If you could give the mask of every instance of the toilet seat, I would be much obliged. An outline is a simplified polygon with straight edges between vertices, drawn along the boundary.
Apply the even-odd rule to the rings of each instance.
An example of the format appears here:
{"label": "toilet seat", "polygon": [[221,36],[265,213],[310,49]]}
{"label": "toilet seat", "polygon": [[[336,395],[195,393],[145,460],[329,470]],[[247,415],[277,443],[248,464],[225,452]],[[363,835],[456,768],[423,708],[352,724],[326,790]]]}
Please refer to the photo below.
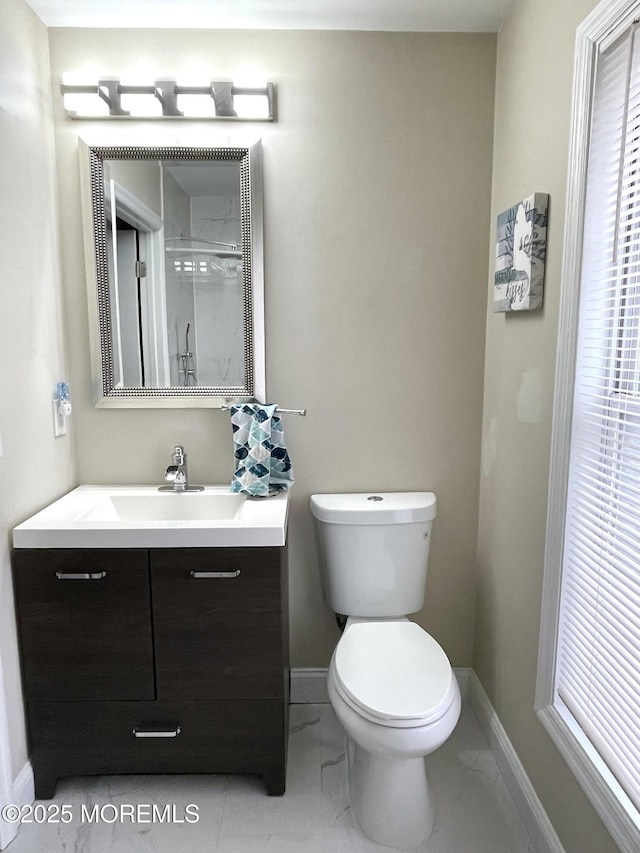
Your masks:
{"label": "toilet seat", "polygon": [[427,725],[434,722],[444,715],[455,699],[455,678],[446,654],[435,640],[414,622],[405,621],[377,621],[356,623],[348,627],[335,650],[333,661],[336,688],[344,700],[360,715],[379,724],[392,727],[413,727]]}

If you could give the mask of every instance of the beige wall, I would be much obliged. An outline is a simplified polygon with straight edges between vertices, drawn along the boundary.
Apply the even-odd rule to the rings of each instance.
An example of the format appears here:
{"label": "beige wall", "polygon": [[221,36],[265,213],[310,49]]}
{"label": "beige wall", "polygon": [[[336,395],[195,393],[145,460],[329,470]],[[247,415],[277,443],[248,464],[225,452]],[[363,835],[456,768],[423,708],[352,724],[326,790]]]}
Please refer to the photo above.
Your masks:
{"label": "beige wall", "polygon": [[[96,73],[124,75],[140,67],[150,74],[176,76],[200,66],[206,78],[232,79],[245,64],[257,65],[278,87],[278,122],[271,125],[199,125],[206,142],[250,132],[262,136],[264,152],[267,372],[268,397],[286,407],[307,407],[308,418],[287,418],[285,428],[296,475],[290,528],[292,657],[294,665],[326,665],[338,634],[322,598],[308,499],[313,491],[434,489],[438,499],[428,586],[430,601],[418,619],[441,641],[455,665],[470,664],[473,632],[474,585],[493,114],[495,36],[314,32],[127,31],[55,29],[50,31],[52,79],[63,224],[63,251],[80,481],[159,483],[174,443],[185,443],[193,481],[228,482],[232,472],[232,445],[228,414],[212,410],[95,410],[91,403],[76,139],[77,133],[106,126],[65,120],[58,91],[62,73],[88,67]],[[110,122],[109,132],[130,132],[132,126]],[[180,134],[185,126],[175,122],[170,131]]]}
{"label": "beige wall", "polygon": [[0,762],[8,758],[15,778],[27,759],[21,696],[9,555],[10,531],[14,525],[76,485],[72,433],[55,440],[53,434],[52,403],[56,382],[68,378],[63,342],[58,220],[48,58],[47,30],[23,0],[3,0],[0,6],[0,180],[2,191],[0,207],[0,252],[3,260],[0,317],[0,430],[3,452],[0,464],[0,675],[3,679],[12,755],[0,757]]}
{"label": "beige wall", "polygon": [[546,521],[549,457],[561,270],[575,33],[577,26],[595,6],[594,0],[530,0],[518,4],[498,38],[492,223],[498,213],[534,191],[550,193],[545,302],[543,312],[513,316],[488,312],[478,552],[478,588],[474,666],[568,853],[608,853],[617,849],[534,714],[534,705]]}

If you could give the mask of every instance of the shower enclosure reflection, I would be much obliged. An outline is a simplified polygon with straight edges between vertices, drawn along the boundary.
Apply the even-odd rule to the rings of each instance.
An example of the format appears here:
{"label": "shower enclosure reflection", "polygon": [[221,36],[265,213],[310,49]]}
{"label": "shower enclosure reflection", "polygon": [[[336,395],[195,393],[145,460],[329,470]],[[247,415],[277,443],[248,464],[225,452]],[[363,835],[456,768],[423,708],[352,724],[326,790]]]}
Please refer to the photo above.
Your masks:
{"label": "shower enclosure reflection", "polygon": [[[249,156],[253,149],[88,148],[91,170],[91,189],[96,288],[94,299],[99,320],[94,369],[99,363],[101,384],[98,405],[138,405],[135,400],[199,397],[259,396],[254,369],[262,370],[263,352],[255,347],[263,348],[261,204],[259,161]],[[190,405],[175,400],[168,405]]]}
{"label": "shower enclosure reflection", "polygon": [[[107,160],[104,164],[105,198],[110,200],[107,215],[107,232],[112,330],[114,346],[114,379],[124,385],[145,387],[241,385],[243,378],[243,288],[241,240],[240,175],[238,163],[226,162],[186,164],[170,161],[146,163],[147,186],[141,180],[138,166],[135,182],[121,161]],[[153,255],[164,248],[164,265]]]}

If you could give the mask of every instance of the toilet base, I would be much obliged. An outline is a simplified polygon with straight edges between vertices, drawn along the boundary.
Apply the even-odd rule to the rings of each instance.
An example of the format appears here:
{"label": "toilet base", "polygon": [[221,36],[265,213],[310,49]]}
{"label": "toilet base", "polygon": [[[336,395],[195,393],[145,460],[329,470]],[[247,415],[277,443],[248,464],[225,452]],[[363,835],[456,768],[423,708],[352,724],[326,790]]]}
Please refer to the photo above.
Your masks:
{"label": "toilet base", "polygon": [[385,754],[369,752],[354,742],[351,737],[347,736],[348,779],[350,803],[353,814],[362,832],[373,841],[384,846],[406,849],[418,847],[428,838],[433,828],[434,812],[429,791],[424,757],[398,758]]}

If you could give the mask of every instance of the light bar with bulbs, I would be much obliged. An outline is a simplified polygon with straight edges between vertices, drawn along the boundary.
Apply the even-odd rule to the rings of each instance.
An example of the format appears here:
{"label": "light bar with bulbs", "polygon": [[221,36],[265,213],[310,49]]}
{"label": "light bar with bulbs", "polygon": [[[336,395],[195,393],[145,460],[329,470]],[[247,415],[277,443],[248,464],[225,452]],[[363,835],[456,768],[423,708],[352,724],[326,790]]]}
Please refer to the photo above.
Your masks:
{"label": "light bar with bulbs", "polygon": [[230,82],[214,82],[201,86],[182,86],[171,80],[156,80],[153,85],[123,85],[116,79],[100,79],[97,84],[73,84],[63,83],[60,87],[67,116],[73,119],[96,119],[105,118],[128,119],[174,119],[179,118],[236,121],[275,121],[275,85],[269,82],[262,86],[240,86]]}

